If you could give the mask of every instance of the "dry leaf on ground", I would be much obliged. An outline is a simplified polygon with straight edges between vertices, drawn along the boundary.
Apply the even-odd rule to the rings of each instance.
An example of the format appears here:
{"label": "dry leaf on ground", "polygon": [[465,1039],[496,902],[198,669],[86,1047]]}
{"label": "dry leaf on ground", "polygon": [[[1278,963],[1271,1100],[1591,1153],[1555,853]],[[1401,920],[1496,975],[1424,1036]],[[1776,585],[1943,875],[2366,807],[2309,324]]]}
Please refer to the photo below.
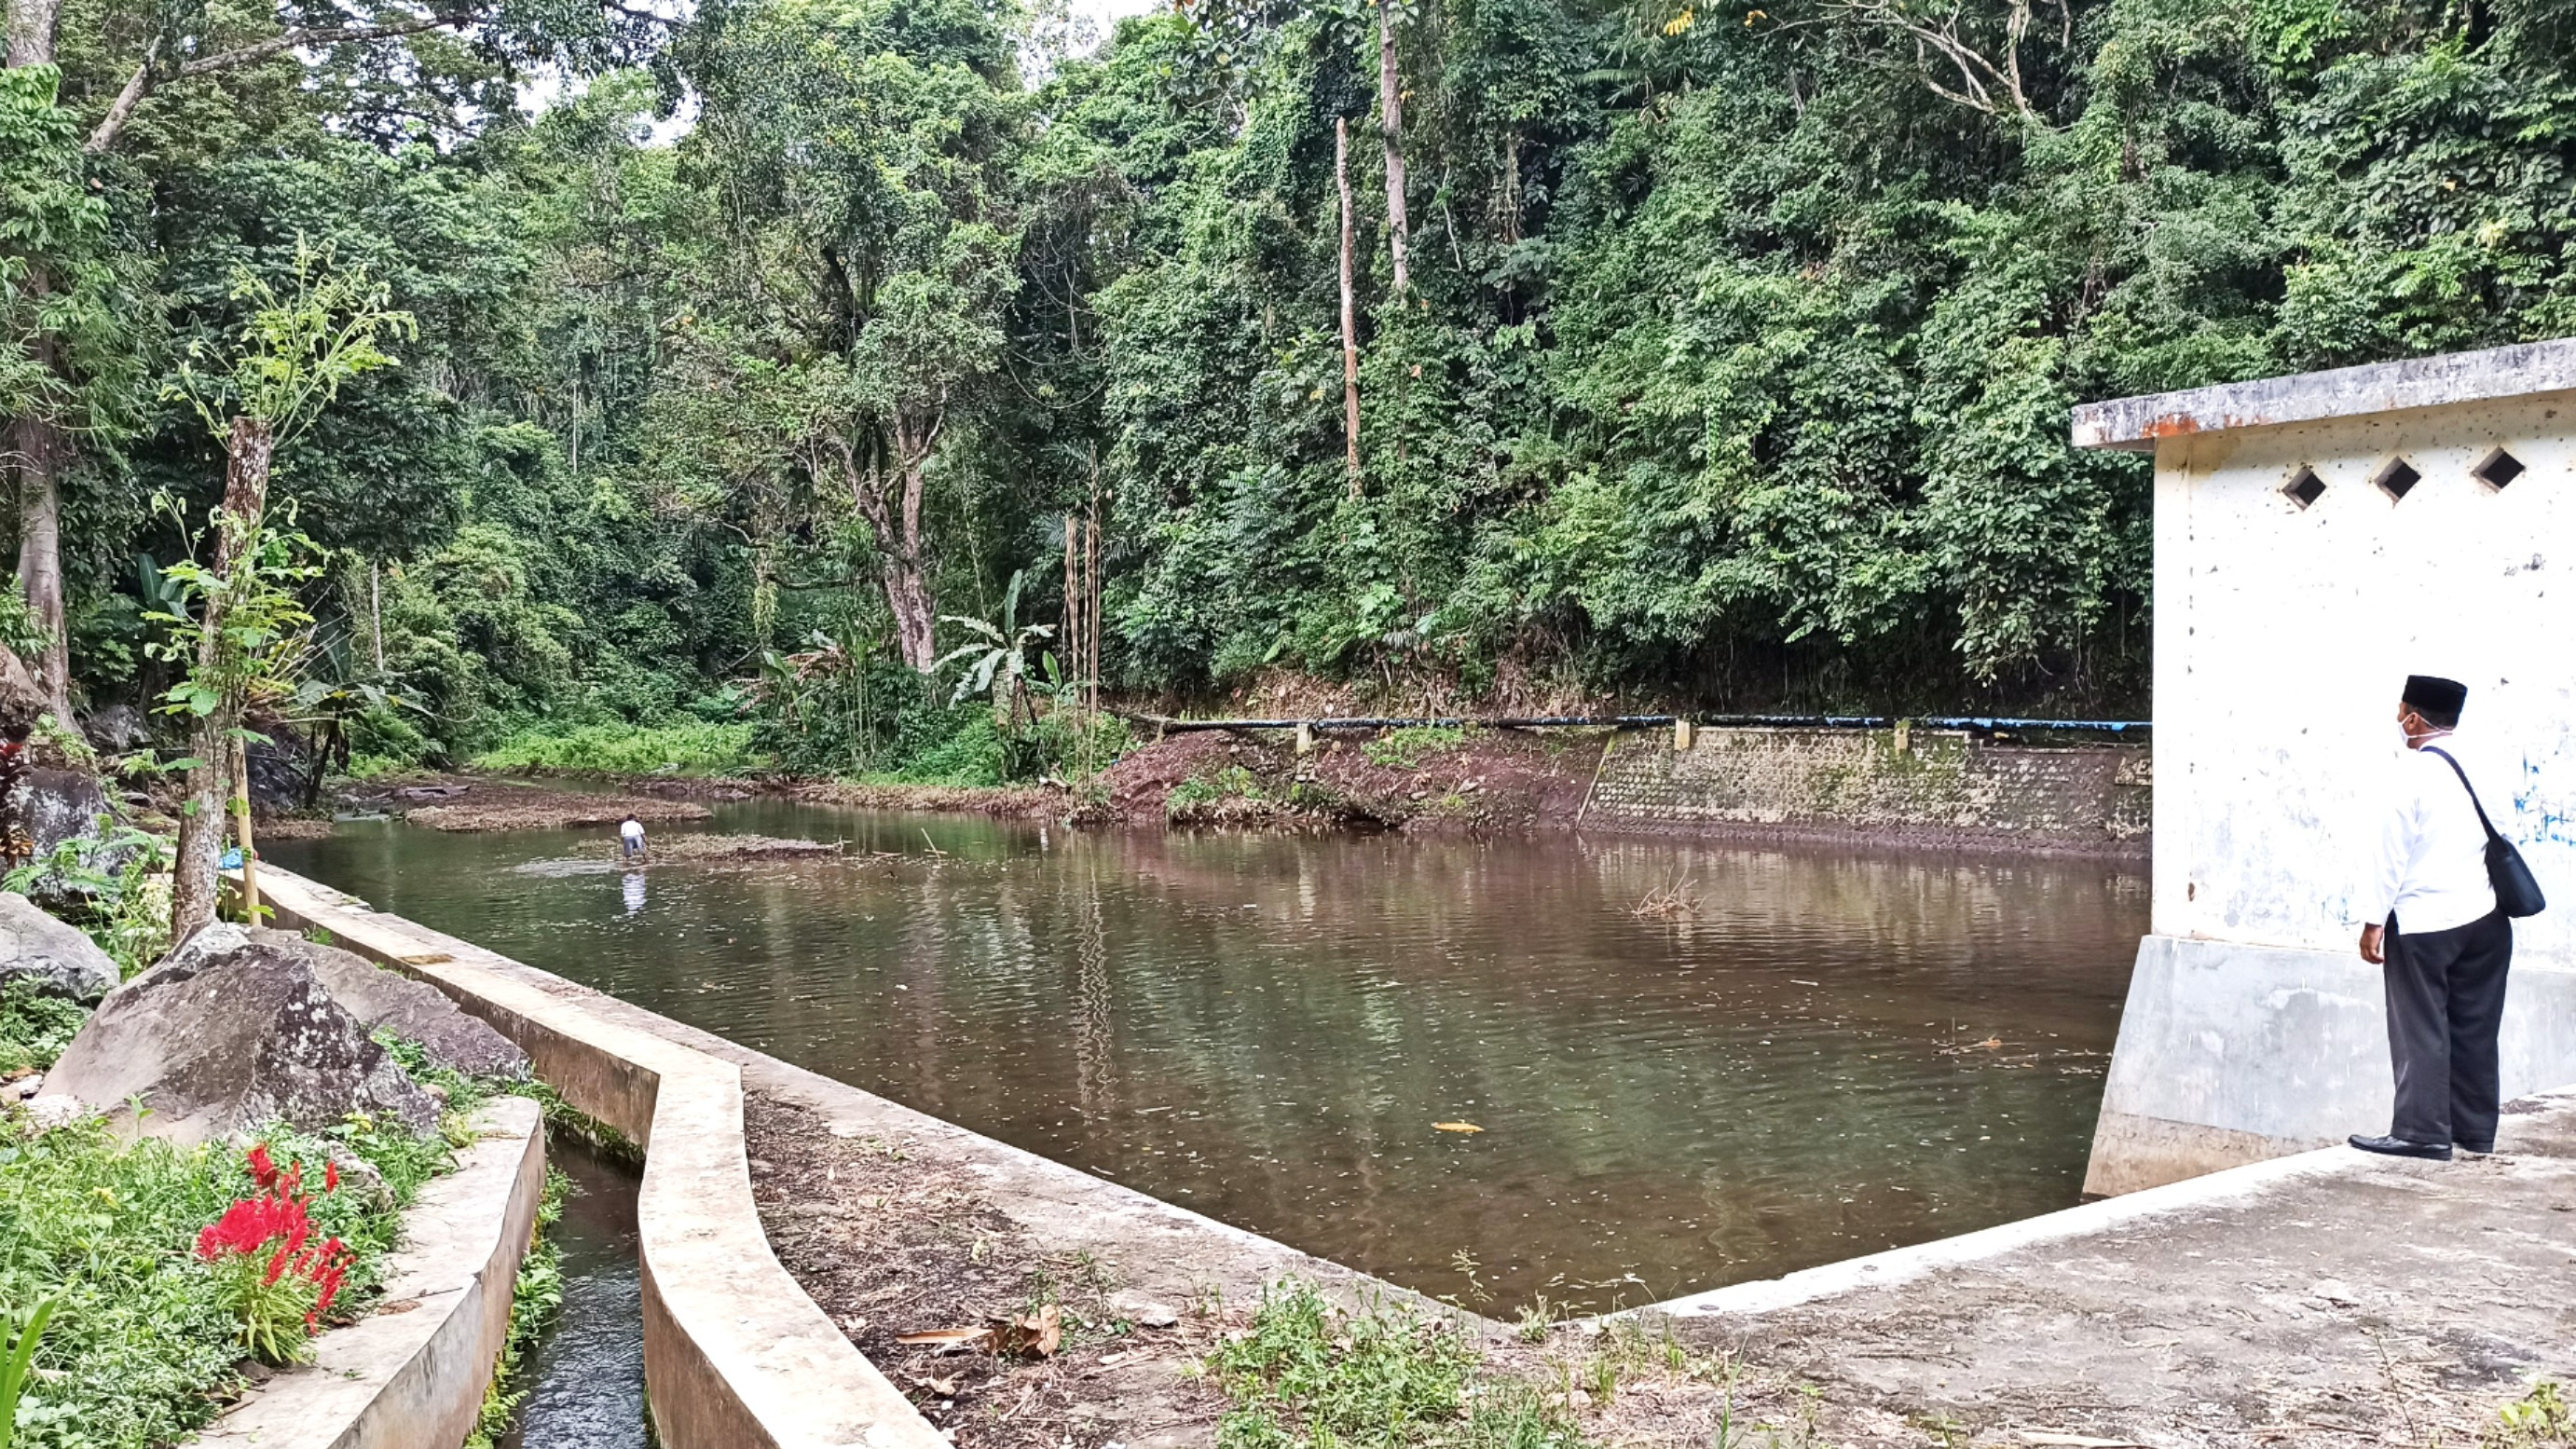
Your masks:
{"label": "dry leaf on ground", "polygon": [[1056,1304],[1046,1304],[1033,1313],[1014,1317],[999,1324],[991,1331],[992,1349],[996,1354],[1015,1355],[1051,1356],[1058,1351],[1062,1339],[1061,1310]]}

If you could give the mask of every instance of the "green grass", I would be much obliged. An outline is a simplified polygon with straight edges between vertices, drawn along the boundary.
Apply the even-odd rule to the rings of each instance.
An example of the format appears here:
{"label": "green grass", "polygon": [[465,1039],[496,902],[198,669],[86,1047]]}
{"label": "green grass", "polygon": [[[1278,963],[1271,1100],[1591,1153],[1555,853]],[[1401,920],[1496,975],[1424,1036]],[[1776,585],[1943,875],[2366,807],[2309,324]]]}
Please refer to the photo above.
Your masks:
{"label": "green grass", "polygon": [[[0,1315],[21,1314],[48,1295],[59,1305],[34,1359],[40,1372],[21,1405],[15,1449],[66,1449],[72,1445],[143,1449],[172,1441],[211,1418],[236,1382],[237,1324],[214,1299],[214,1271],[192,1254],[196,1232],[253,1189],[242,1153],[222,1144],[182,1149],[154,1139],[128,1145],[95,1120],[38,1134],[0,1138]],[[360,1255],[341,1302],[357,1308],[399,1231],[399,1208],[446,1159],[445,1144],[386,1133],[361,1122],[331,1133],[383,1172],[388,1192],[374,1198],[351,1182],[314,1204],[319,1227],[356,1245]],[[277,1132],[265,1135],[277,1157],[305,1161],[317,1177],[326,1143],[316,1136]]]}
{"label": "green grass", "polygon": [[1448,1318],[1371,1299],[1355,1312],[1331,1304],[1309,1284],[1290,1278],[1267,1287],[1247,1332],[1217,1349],[1203,1366],[1232,1402],[1217,1431],[1218,1449],[1400,1449],[1437,1444],[1465,1449],[1577,1449],[1583,1438],[1559,1399],[1519,1380],[1481,1374],[1482,1353]]}
{"label": "green grass", "polygon": [[1456,727],[1408,726],[1390,730],[1380,737],[1364,744],[1362,750],[1367,759],[1378,766],[1411,770],[1460,746],[1464,740],[1464,730]]}
{"label": "green grass", "polygon": [[1247,768],[1237,765],[1222,768],[1210,774],[1194,776],[1179,782],[1166,795],[1167,814],[1198,805],[1229,799],[1262,799],[1263,794],[1258,781]]}
{"label": "green grass", "polygon": [[1009,778],[1010,750],[989,710],[979,706],[948,735],[931,740],[892,771],[872,772],[862,777],[865,783],[927,785],[958,788],[1001,786]]}
{"label": "green grass", "polygon": [[657,727],[619,723],[593,724],[571,728],[543,727],[520,732],[472,760],[474,768],[493,771],[558,771],[629,775],[664,774],[727,775],[758,768],[762,763],[751,747],[753,725],[683,721]]}
{"label": "green grass", "polygon": [[0,989],[0,1077],[49,1068],[89,1016],[88,1009],[70,1001],[36,991],[32,982],[16,981]]}

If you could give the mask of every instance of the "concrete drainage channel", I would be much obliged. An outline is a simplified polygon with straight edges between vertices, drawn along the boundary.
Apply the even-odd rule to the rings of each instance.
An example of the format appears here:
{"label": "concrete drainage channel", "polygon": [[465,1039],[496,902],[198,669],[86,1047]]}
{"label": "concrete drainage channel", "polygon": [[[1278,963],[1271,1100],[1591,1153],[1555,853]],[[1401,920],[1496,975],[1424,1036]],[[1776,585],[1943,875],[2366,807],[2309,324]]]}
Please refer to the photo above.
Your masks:
{"label": "concrete drainage channel", "polygon": [[[357,904],[340,893],[283,872],[262,871],[262,897],[281,925],[328,930],[339,944],[436,985],[521,1047],[536,1070],[570,1105],[634,1140],[646,1153],[635,1224],[642,1293],[645,1376],[653,1428],[665,1449],[842,1449],[946,1449],[947,1444],[824,1315],[772,1256],[754,1207],[744,1142],[741,1075],[734,1064],[604,1019],[509,972],[506,958]],[[426,1413],[395,1438],[352,1440],[307,1417],[260,1442],[454,1445],[464,1432],[433,1431]],[[499,1310],[506,1319],[510,1275],[498,1279]],[[464,1411],[469,1422],[484,1382],[478,1375]],[[509,1256],[513,1266],[526,1240],[523,1230]]]}

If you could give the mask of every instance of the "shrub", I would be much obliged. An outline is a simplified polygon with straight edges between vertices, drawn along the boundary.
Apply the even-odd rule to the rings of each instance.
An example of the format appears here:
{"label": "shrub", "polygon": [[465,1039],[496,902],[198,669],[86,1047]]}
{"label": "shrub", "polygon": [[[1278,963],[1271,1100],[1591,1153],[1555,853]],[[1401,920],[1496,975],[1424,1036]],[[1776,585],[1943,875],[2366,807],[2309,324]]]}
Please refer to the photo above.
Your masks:
{"label": "shrub", "polygon": [[473,760],[475,768],[496,771],[556,770],[628,775],[667,773],[701,775],[737,773],[758,767],[752,748],[753,725],[686,721],[659,726],[607,723],[564,729],[545,727],[519,732]]}
{"label": "shrub", "polygon": [[86,932],[119,965],[121,975],[129,978],[158,958],[166,946],[170,908],[167,841],[160,837],[102,818],[96,832],[64,840],[50,854],[9,871],[0,888],[30,896]]}

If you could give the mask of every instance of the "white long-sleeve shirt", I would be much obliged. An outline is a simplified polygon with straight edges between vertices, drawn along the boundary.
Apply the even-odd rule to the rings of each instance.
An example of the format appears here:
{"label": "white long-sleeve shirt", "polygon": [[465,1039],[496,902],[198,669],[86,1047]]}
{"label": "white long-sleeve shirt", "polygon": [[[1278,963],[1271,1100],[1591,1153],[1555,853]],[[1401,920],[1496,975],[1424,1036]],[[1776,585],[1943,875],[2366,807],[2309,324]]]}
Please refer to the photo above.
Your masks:
{"label": "white long-sleeve shirt", "polygon": [[[2426,749],[2400,750],[2379,813],[2377,843],[2355,896],[2355,915],[2365,924],[2383,923],[2393,912],[2403,933],[2423,934],[2471,924],[2497,909],[2485,860],[2486,835],[2468,793],[2448,762]],[[2427,742],[2459,756],[2449,735]]]}

